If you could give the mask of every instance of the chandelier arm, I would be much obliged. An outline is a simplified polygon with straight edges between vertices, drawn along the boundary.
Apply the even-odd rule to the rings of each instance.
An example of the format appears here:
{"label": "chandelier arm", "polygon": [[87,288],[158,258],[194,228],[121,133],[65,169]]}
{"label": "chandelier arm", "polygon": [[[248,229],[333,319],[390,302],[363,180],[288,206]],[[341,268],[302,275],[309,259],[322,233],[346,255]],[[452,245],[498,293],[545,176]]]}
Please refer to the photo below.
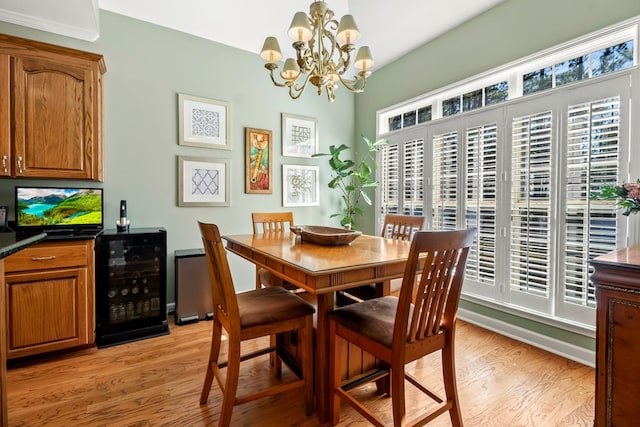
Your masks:
{"label": "chandelier arm", "polygon": [[[298,99],[304,91],[309,81],[310,77],[310,73],[305,73],[301,73],[299,77],[290,83],[289,88],[289,94],[292,99]],[[300,85],[295,85],[295,84],[303,74],[305,75],[304,82]]]}
{"label": "chandelier arm", "polygon": [[[364,76],[361,71],[354,79],[346,79],[341,76],[343,75],[338,75],[340,81],[343,85],[347,89],[352,92],[357,93],[363,92],[367,82],[365,74]],[[356,86],[361,83],[362,84],[361,88]]]}

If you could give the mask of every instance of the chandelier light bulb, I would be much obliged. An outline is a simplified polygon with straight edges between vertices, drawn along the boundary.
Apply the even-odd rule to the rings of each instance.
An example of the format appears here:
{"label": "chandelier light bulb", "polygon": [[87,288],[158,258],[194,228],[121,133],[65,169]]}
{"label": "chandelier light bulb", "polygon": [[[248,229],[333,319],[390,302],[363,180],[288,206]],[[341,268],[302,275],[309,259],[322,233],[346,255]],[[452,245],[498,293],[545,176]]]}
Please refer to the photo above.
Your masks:
{"label": "chandelier light bulb", "polygon": [[360,37],[360,33],[358,28],[352,15],[344,15],[341,19],[338,28],[336,37],[338,42],[342,45],[347,44],[352,44],[356,42]]}
{"label": "chandelier light bulb", "polygon": [[308,16],[303,12],[297,12],[294,16],[292,22],[288,31],[288,35],[292,40],[300,42],[307,42],[312,38],[313,34],[312,30],[310,26]]}
{"label": "chandelier light bulb", "polygon": [[260,55],[262,59],[270,63],[278,62],[282,59],[282,55],[278,40],[274,37],[271,36],[266,38]]}

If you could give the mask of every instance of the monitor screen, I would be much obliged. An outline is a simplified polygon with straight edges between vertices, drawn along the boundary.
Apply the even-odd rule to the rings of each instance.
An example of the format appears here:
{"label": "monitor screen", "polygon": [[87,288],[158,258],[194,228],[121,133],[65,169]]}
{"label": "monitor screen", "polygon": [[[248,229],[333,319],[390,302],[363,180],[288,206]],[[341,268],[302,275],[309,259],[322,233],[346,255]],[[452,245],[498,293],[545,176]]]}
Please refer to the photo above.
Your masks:
{"label": "monitor screen", "polygon": [[99,188],[34,187],[15,187],[15,217],[18,230],[44,230],[67,229],[71,230],[92,229],[103,229],[103,190]]}

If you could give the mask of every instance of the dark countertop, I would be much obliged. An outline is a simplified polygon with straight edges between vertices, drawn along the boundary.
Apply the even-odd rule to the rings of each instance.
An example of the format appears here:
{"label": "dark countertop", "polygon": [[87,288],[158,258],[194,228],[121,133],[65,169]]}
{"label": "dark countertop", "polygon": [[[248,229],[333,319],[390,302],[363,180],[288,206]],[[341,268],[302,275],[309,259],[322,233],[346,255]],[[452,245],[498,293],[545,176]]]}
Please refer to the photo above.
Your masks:
{"label": "dark countertop", "polygon": [[0,259],[4,258],[16,252],[33,244],[43,240],[47,237],[47,233],[35,233],[31,235],[19,234],[12,232],[4,232],[0,234]]}

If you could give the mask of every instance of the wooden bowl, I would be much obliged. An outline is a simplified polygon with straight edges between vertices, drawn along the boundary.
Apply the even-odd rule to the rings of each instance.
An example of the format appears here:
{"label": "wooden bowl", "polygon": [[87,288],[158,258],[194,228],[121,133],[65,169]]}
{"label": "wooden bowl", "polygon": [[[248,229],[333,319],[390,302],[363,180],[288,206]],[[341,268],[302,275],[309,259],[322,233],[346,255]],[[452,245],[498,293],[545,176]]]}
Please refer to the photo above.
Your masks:
{"label": "wooden bowl", "polygon": [[328,246],[346,245],[350,243],[362,234],[362,232],[358,231],[332,227],[308,225],[303,226],[294,226],[289,229],[301,238],[301,242],[305,242]]}

